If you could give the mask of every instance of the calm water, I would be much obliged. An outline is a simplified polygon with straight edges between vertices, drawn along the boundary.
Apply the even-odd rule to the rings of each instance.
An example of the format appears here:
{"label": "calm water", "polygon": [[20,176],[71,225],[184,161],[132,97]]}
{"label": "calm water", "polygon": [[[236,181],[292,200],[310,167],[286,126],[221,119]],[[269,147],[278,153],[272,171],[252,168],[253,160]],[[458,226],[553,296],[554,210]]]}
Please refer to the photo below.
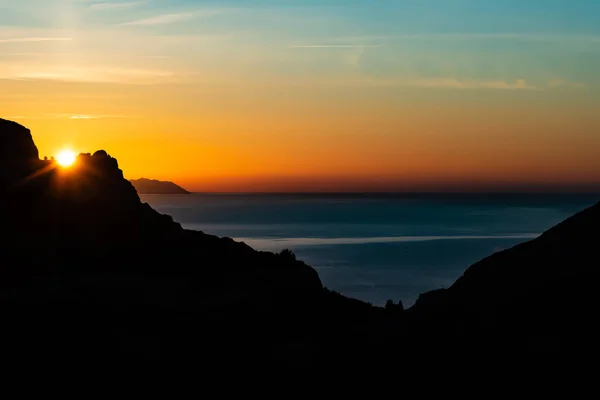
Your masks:
{"label": "calm water", "polygon": [[170,215],[185,228],[233,238],[260,250],[279,251],[285,248],[292,249],[298,257],[317,269],[325,286],[344,294],[382,306],[387,299],[402,300],[406,306],[413,304],[419,293],[448,286],[461,275],[469,265],[495,252],[535,237],[560,221],[600,200],[600,195],[294,195],[195,194],[191,195],[142,195],[142,199],[157,210]]}

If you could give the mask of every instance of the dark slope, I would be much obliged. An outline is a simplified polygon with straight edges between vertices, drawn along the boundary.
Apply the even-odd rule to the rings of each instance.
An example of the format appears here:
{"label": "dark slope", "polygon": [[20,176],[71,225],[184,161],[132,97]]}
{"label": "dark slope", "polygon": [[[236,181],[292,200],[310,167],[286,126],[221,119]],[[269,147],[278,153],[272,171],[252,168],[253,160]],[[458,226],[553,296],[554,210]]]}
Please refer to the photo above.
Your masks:
{"label": "dark slope", "polygon": [[158,213],[140,200],[133,185],[124,179],[116,160],[103,151],[80,155],[74,168],[62,169],[52,162],[40,161],[28,130],[16,124],[2,121],[0,125],[0,149],[12,148],[0,162],[0,170],[7,171],[0,187],[0,219],[2,266],[0,273],[0,311],[3,317],[2,354],[7,359],[49,362],[56,359],[75,361],[84,365],[103,365],[114,360],[136,362],[147,360],[182,365],[234,365],[299,366],[338,353],[354,342],[357,354],[361,352],[359,343],[367,343],[367,330],[373,330],[372,315],[383,315],[383,310],[335,294],[323,288],[316,271],[289,255],[255,251],[243,243],[183,229],[169,217]]}
{"label": "dark slope", "polygon": [[253,372],[295,367],[333,371],[348,368],[403,368],[422,361],[429,365],[427,372],[441,362],[462,363],[473,357],[493,363],[507,357],[519,361],[541,353],[586,356],[596,348],[597,283],[600,205],[593,206],[544,233],[540,238],[491,256],[472,266],[450,289],[423,294],[414,307],[406,311],[382,309],[324,290],[315,270],[287,254],[261,253],[233,240],[182,229],[180,225],[141,202],[132,184],[124,179],[116,160],[103,151],[79,156],[76,167],[61,170],[54,163],[39,160],[30,132],[17,124],[0,119],[0,252],[0,314],[4,321],[0,335],[0,349],[5,363],[53,364],[69,362],[80,367],[103,367],[155,362],[168,368],[188,368],[194,372],[208,368],[226,368]]}
{"label": "dark slope", "polygon": [[168,181],[151,180],[151,179],[142,178],[135,180],[130,180],[130,181],[136,189],[139,194],[191,194],[190,192],[172,182]]}
{"label": "dark slope", "polygon": [[600,204],[596,204],[552,228],[536,239],[495,254],[471,266],[450,288],[424,294],[406,314],[419,336],[426,339],[430,348],[454,346],[464,352],[473,350],[502,354],[549,353],[589,354],[595,347],[594,343],[599,332],[595,321],[599,304],[598,293],[600,234]]}

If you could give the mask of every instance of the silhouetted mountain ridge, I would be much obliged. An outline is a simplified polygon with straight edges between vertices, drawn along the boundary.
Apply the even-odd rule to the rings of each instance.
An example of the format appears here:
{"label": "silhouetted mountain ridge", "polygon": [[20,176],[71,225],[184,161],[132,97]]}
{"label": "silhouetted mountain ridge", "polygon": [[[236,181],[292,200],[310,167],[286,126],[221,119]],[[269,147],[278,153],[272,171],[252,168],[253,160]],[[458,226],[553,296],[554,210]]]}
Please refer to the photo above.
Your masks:
{"label": "silhouetted mountain ridge", "polygon": [[[277,254],[256,251],[245,244],[195,231],[184,230],[168,216],[160,214],[141,201],[133,185],[124,178],[116,160],[103,150],[90,154],[80,154],[72,168],[60,168],[56,162],[30,158],[37,150],[28,130],[16,123],[0,124],[0,138],[8,156],[0,158],[0,169],[11,171],[3,179],[0,196],[3,264],[0,291],[6,301],[2,305],[10,327],[3,332],[5,343],[14,343],[11,350],[16,358],[28,355],[47,360],[57,357],[87,362],[116,358],[130,361],[149,360],[192,362],[199,358],[225,364],[233,356],[241,363],[249,363],[256,357],[264,359],[290,359],[286,352],[305,357],[319,352],[308,333],[320,325],[326,333],[350,323],[357,334],[367,328],[364,319],[355,324],[356,315],[345,315],[344,309],[371,311],[370,305],[342,297],[324,289],[316,271],[287,252]],[[82,342],[99,341],[103,346],[78,349]],[[151,348],[138,348],[138,342],[149,342]],[[56,328],[44,329],[48,323]],[[329,335],[320,335],[321,341]]]}
{"label": "silhouetted mountain ridge", "polygon": [[463,348],[488,348],[493,340],[495,352],[522,353],[530,352],[576,354],[590,351],[593,338],[598,332],[595,321],[591,317],[598,305],[597,287],[598,277],[598,246],[600,242],[600,202],[578,213],[543,233],[540,237],[492,255],[474,264],[449,288],[423,294],[405,316],[419,326],[420,334],[439,346],[446,345],[450,342]]}
{"label": "silhouetted mountain ridge", "polygon": [[0,271],[0,304],[4,325],[1,335],[4,360],[33,360],[37,363],[73,362],[82,366],[107,366],[115,363],[146,363],[155,361],[162,365],[255,368],[258,364],[272,368],[346,368],[353,365],[382,365],[392,360],[441,360],[451,354],[461,359],[538,356],[542,354],[584,354],[596,341],[597,282],[600,205],[593,206],[544,233],[540,238],[495,254],[473,265],[450,288],[423,294],[410,310],[391,304],[384,309],[342,296],[324,288],[315,270],[297,259],[289,250],[278,254],[256,251],[244,244],[184,228],[141,201],[132,183],[125,180],[116,160],[105,151],[79,155],[73,168],[60,168],[54,161],[41,161],[29,130],[13,122],[0,120],[0,215],[2,267]]}

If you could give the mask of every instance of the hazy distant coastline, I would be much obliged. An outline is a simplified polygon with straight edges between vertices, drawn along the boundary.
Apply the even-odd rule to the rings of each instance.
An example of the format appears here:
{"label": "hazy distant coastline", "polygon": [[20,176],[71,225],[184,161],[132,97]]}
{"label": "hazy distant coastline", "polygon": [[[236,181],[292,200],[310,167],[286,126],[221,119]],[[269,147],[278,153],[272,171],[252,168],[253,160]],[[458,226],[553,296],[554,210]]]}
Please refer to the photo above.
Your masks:
{"label": "hazy distant coastline", "polygon": [[129,180],[134,186],[139,194],[190,194],[192,193],[178,185],[172,182],[168,181],[162,181],[143,178],[135,180]]}

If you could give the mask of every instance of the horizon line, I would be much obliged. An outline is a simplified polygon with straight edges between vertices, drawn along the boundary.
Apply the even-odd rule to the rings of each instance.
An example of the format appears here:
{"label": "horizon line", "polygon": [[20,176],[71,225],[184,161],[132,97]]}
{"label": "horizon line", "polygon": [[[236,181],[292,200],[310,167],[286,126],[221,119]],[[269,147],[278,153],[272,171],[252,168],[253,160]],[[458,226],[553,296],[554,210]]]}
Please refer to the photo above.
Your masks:
{"label": "horizon line", "polygon": [[[206,194],[229,195],[329,195],[513,195],[518,194],[537,195],[600,195],[600,188],[593,190],[548,190],[528,191],[522,190],[486,191],[442,191],[444,190],[436,191],[280,191],[197,191],[187,190],[192,194]],[[144,195],[164,195],[162,194],[141,194]]]}

